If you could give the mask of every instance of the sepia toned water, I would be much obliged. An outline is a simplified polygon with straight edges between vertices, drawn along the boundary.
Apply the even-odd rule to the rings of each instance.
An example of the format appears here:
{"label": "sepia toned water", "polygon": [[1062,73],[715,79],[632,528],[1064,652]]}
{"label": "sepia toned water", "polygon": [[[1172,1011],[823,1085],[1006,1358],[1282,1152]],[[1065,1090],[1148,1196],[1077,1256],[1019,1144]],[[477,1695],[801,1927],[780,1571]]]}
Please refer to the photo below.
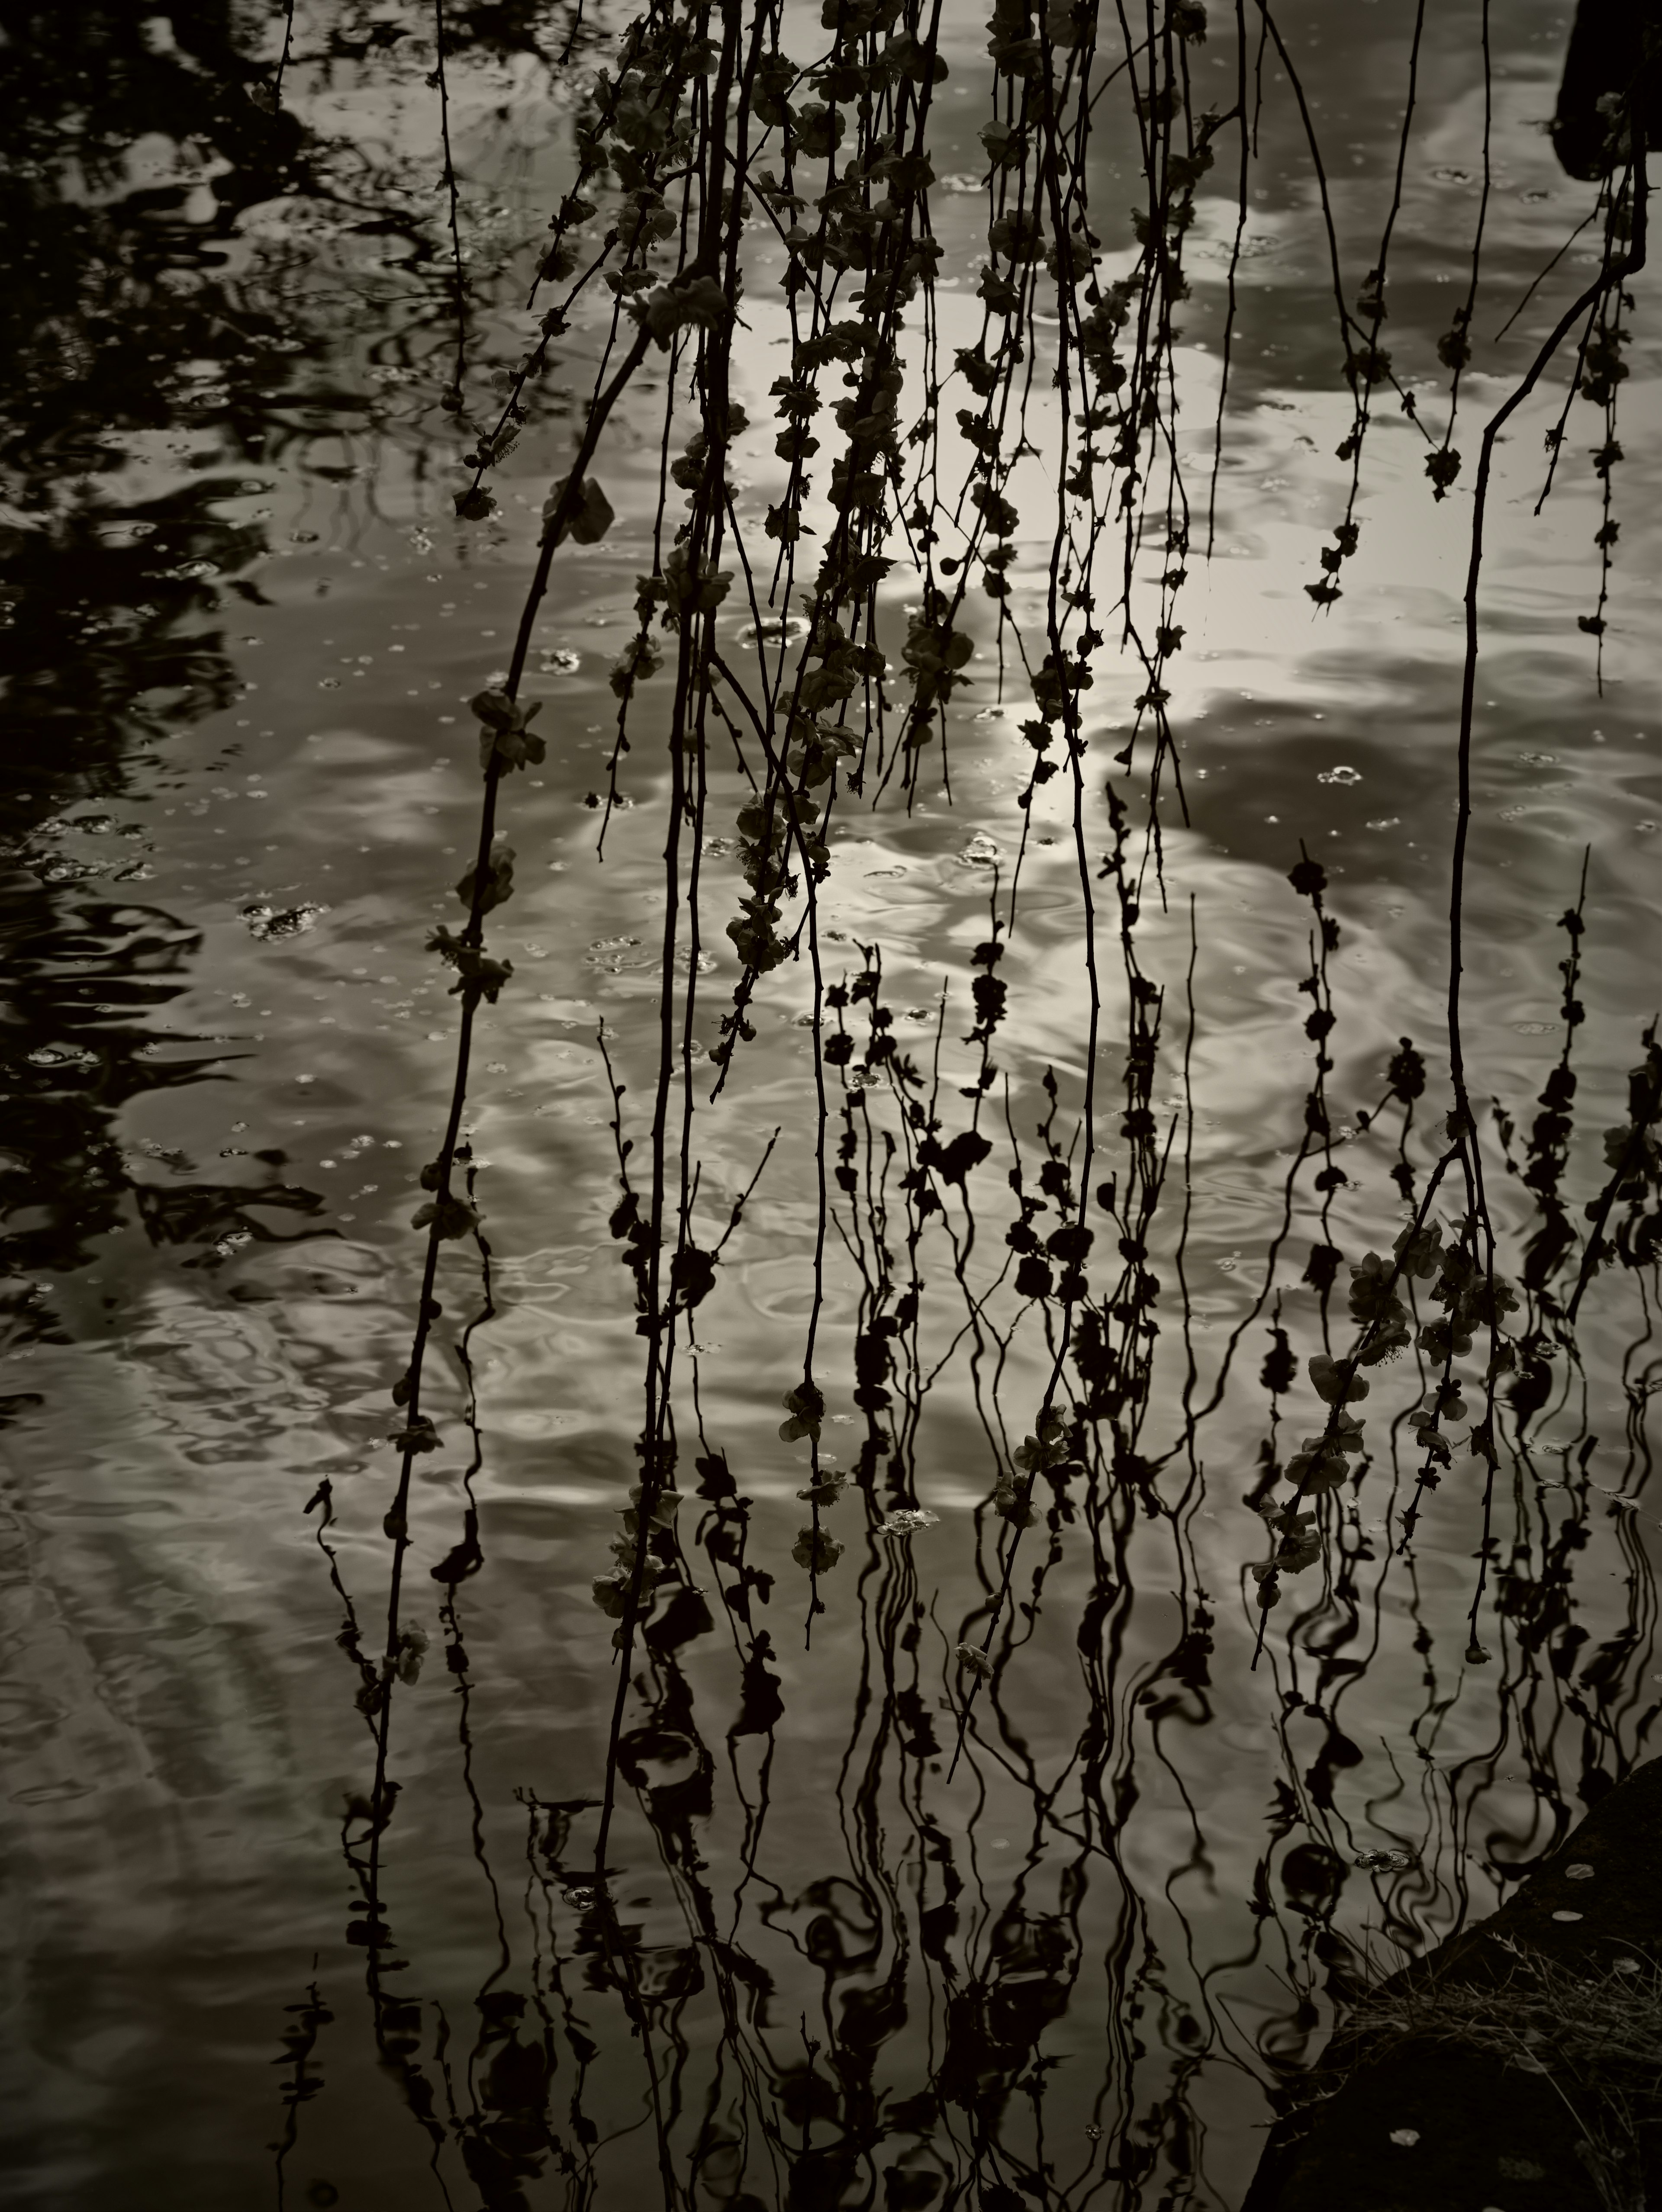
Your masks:
{"label": "sepia toned water", "polygon": [[[425,1405],[444,1440],[415,1463],[389,1781],[368,1940],[362,1905],[376,1741],[361,1698],[386,1636],[399,1378],[423,1241],[410,1227],[452,1096],[456,1000],[425,948],[478,835],[477,725],[468,702],[500,678],[606,325],[576,315],[496,479],[499,511],[459,524],[460,455],[535,323],[521,307],[571,174],[572,90],[623,20],[526,3],[446,9],[454,240],[430,12],[307,4],[3,11],[6,2197],[20,2206],[1238,2206],[1283,2084],[1317,2055],[1335,2004],[1491,1908],[1508,1883],[1650,1747],[1661,1659],[1647,1492],[1654,1270],[1611,1268],[1589,1288],[1577,1352],[1485,1503],[1481,1462],[1461,1449],[1404,1540],[1415,1486],[1400,1365],[1376,1370],[1365,1477],[1324,1504],[1324,1561],[1290,1581],[1253,1665],[1273,1324],[1294,1334],[1300,1371],[1327,1328],[1311,1247],[1385,1251],[1407,1219],[1395,1107],[1366,1125],[1406,1036],[1431,1068],[1409,1143],[1422,1188],[1448,1103],[1447,923],[1470,483],[1481,428],[1598,261],[1594,210],[1544,125],[1558,97],[1568,11],[1514,0],[1492,22],[1491,175],[1476,329],[1455,441],[1468,458],[1436,503],[1413,418],[1378,398],[1343,598],[1318,607],[1304,588],[1343,516],[1349,427],[1324,228],[1284,75],[1266,64],[1208,560],[1193,556],[1170,672],[1183,799],[1141,883],[1141,964],[1162,988],[1154,1383],[1136,1481],[1083,1468],[1041,1493],[956,1759],[966,1700],[953,1647],[979,1638],[1002,1559],[994,1482],[1033,1425],[1055,1355],[1055,1311],[989,1288],[1008,1258],[1014,1152],[1032,1186],[1054,1082],[1062,1153],[1091,1059],[1080,878],[1066,777],[1033,799],[1008,950],[991,1158],[910,1228],[897,1166],[885,1200],[902,1324],[883,1449],[855,1398],[883,1230],[871,1210],[894,1097],[854,1066],[827,1081],[833,1185],[817,1328],[826,1413],[818,1462],[854,1476],[824,1525],[846,1547],[813,1586],[793,1557],[816,1470],[781,1401],[801,1377],[817,1239],[813,978],[770,972],[719,1098],[697,1089],[696,1211],[707,1249],[757,1177],[676,1372],[677,1538],[690,1565],[634,1653],[607,1851],[610,1911],[594,1882],[617,1687],[611,1622],[591,1597],[638,1475],[642,1338],[610,1225],[618,1133],[644,1154],[658,1073],[667,775],[663,688],[646,687],[598,853],[617,715],[609,673],[652,566],[666,372],[650,362],[606,433],[603,542],[557,554],[527,670],[547,758],[513,781],[512,988],[480,1011],[465,1127],[483,1238],[447,1245]],[[1578,1224],[1657,1006],[1662,445],[1655,315],[1638,279],[1612,494],[1620,522],[1601,641],[1602,411],[1582,399],[1537,515],[1563,363],[1509,426],[1491,493],[1475,712],[1464,1042],[1503,1243],[1531,1233],[1516,1158],[1564,1039],[1562,916],[1586,872],[1575,1128],[1564,1182]],[[973,952],[1008,893],[1030,761],[1014,757],[1027,691],[1001,665],[989,601],[942,767],[843,796],[818,925],[828,984],[879,954],[901,1052],[964,1123]],[[1440,438],[1446,377],[1434,353],[1470,277],[1484,127],[1476,3],[1429,9],[1393,245],[1388,337]],[[1347,287],[1361,283],[1394,189],[1412,0],[1298,0],[1276,17],[1318,127]],[[934,304],[943,346],[975,343],[983,212],[982,11],[947,0],[932,216],[944,251]],[[1186,247],[1184,464],[1199,556],[1237,216],[1227,159]],[[781,495],[768,393],[788,343],[781,247],[759,220],[734,363],[741,518]],[[748,786],[723,756],[713,769],[701,868],[712,919],[679,968],[707,1056],[737,977],[734,820]],[[1312,908],[1287,880],[1302,849],[1340,926],[1325,971],[1338,1187],[1296,1181],[1312,1047]],[[1100,792],[1146,681],[1112,641],[1094,664],[1087,836],[1093,866],[1111,842]],[[1043,593],[1048,478],[1042,451],[1020,462],[1018,611]],[[1117,1099],[1126,1024],[1116,921],[1096,1079]],[[1092,184],[1111,271],[1130,267],[1105,125]],[[1233,99],[1235,33],[1223,9],[1195,52]],[[769,647],[736,592],[718,625],[724,655]],[[1285,1453],[1322,1409],[1303,1381],[1275,1416]],[[1092,1184],[1121,1171],[1118,1109],[1104,1114]],[[917,579],[883,587],[898,641]]]}

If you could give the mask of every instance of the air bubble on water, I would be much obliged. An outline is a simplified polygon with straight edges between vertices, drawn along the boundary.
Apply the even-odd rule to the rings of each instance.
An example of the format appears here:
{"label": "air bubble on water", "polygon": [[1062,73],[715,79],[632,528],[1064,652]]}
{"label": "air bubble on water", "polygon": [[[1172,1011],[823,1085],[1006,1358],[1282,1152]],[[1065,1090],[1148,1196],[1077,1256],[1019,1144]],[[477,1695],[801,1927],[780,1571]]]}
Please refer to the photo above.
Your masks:
{"label": "air bubble on water", "polygon": [[1340,764],[1329,770],[1318,774],[1317,780],[1320,784],[1347,786],[1355,785],[1363,780],[1361,772],[1346,764]]}

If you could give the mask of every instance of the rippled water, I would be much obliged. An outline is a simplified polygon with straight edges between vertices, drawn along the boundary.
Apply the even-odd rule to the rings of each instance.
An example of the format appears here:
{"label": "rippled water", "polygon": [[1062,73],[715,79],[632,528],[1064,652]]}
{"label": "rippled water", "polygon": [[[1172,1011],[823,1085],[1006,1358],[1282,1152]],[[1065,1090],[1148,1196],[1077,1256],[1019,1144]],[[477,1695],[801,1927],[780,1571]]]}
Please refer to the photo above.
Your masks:
{"label": "rippled water", "polygon": [[[648,692],[597,857],[614,722],[609,672],[651,562],[662,372],[632,392],[607,434],[617,523],[557,562],[527,684],[548,758],[512,791],[514,988],[481,1014],[466,1112],[484,1243],[447,1247],[428,1400],[445,1445],[417,1461],[403,1618],[428,1640],[394,1693],[378,1911],[350,1922],[367,1845],[375,1717],[359,1702],[385,1638],[389,1390],[407,1360],[421,1241],[408,1226],[445,1117],[456,1024],[424,940],[477,832],[476,724],[466,702],[505,671],[545,498],[597,357],[598,308],[577,317],[497,484],[496,519],[459,524],[465,433],[442,408],[458,358],[430,17],[380,7],[1,15],[9,112],[3,540],[7,1042],[4,1729],[10,2201],[43,2205],[1239,2205],[1279,2085],[1318,2050],[1338,2002],[1373,1968],[1487,1911],[1584,1804],[1642,1753],[1659,1681],[1645,1417],[1656,1363],[1642,1270],[1601,1276],[1530,1437],[1509,1439],[1487,1524],[1478,1462],[1460,1452],[1405,1547],[1414,1484],[1401,1408],[1331,1515],[1325,1567],[1289,1584],[1251,1666],[1264,1388],[1277,1311],[1303,1362],[1320,1347],[1311,1246],[1388,1249],[1403,1218],[1394,1109],[1376,1109],[1399,1038],[1434,1062],[1422,1132],[1448,1109],[1440,1049],[1471,459],[1482,422],[1598,258],[1596,228],[1574,242],[1498,349],[1486,342],[1592,206],[1544,130],[1568,24],[1545,5],[1497,9],[1480,366],[1467,376],[1468,472],[1436,505],[1422,436],[1393,399],[1372,433],[1344,598],[1315,610],[1304,591],[1347,495],[1339,373],[1321,216],[1280,76],[1270,67],[1240,263],[1214,553],[1184,587],[1187,641],[1170,678],[1188,818],[1168,806],[1163,897],[1147,882],[1138,945],[1166,995],[1155,1103],[1171,1158],[1151,1242],[1160,1335],[1141,1480],[1081,1468],[1044,1490],[959,1762],[965,1677],[951,1661],[980,1635],[1006,1528],[991,1507],[997,1455],[1019,1444],[1044,1395],[1054,1316],[976,1304],[1006,1258],[1008,1122],[1034,1175],[1046,1069],[1063,1153],[1087,1056],[1079,883],[1064,777],[1033,801],[988,1126],[1003,1149],[909,1246],[898,1170],[889,1188],[898,1277],[926,1281],[881,1449],[855,1398],[863,1282],[877,1265],[863,1182],[826,1251],[821,1459],[857,1477],[825,1523],[847,1547],[808,1611],[794,1547],[813,1470],[780,1400],[799,1376],[812,1297],[816,1116],[809,977],[789,963],[761,980],[755,1037],[696,1116],[708,1245],[780,1132],[697,1322],[675,1406],[684,1502],[676,1524],[699,1586],[659,1605],[625,1704],[607,1917],[592,1884],[616,1687],[610,1623],[590,1601],[636,1470],[643,1345],[609,1226],[618,1198],[612,1121],[643,1146],[657,1070],[666,781]],[[1580,1078],[1568,1192],[1579,1220],[1656,1005],[1658,363],[1646,286],[1630,318],[1619,539],[1596,676],[1600,419],[1584,402],[1537,518],[1542,437],[1564,375],[1513,424],[1492,494],[1475,721],[1465,1048],[1503,1242],[1530,1229],[1489,1101],[1512,1117],[1519,1160],[1562,1038],[1559,964],[1586,854]],[[880,949],[882,1001],[903,1054],[973,1088],[969,957],[1008,888],[1024,817],[987,601],[971,685],[950,709],[950,792],[844,800],[819,927],[828,981]],[[549,208],[570,180],[569,80],[618,27],[528,4],[447,9],[470,407],[536,319],[521,310]],[[1482,130],[1475,7],[1431,9],[1393,252],[1391,340],[1431,416],[1437,340],[1468,278]],[[1348,284],[1361,283],[1392,186],[1412,22],[1405,0],[1281,18],[1325,148]],[[980,10],[949,6],[934,203],[945,343],[973,343]],[[1202,199],[1187,261],[1193,295],[1181,349],[1187,457],[1204,483],[1233,232],[1233,178]],[[1303,1031],[1313,916],[1288,883],[1303,841],[1342,937],[1330,958],[1334,1191],[1291,1183],[1312,1048]],[[786,308],[757,245],[734,385],[754,422],[768,417]],[[714,770],[703,862],[712,915],[731,911],[735,768]],[[1098,657],[1093,742],[1106,760],[1144,678],[1110,647]],[[832,1077],[862,1173],[897,1115],[873,1087]],[[739,963],[718,921],[694,1035],[715,1044]],[[770,435],[736,449],[741,514],[779,494]],[[1107,986],[1099,1079],[1117,1099],[1123,983]],[[720,623],[735,658],[776,643],[734,596]],[[1222,9],[1195,70],[1235,69]]]}

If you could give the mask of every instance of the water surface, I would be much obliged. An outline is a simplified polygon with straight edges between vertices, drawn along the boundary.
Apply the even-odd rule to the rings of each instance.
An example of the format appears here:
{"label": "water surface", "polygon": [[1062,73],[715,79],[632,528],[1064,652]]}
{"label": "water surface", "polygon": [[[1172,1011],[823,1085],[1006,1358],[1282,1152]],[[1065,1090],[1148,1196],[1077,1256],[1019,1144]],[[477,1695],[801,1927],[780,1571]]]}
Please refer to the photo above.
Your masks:
{"label": "water surface", "polygon": [[[596,1815],[618,1682],[594,1590],[638,1479],[644,1358],[620,1234],[618,1136],[646,1152],[659,1075],[669,696],[642,686],[610,811],[610,672],[652,568],[667,366],[651,356],[608,427],[599,471],[617,520],[600,542],[556,554],[525,695],[541,702],[546,758],[510,781],[514,902],[495,919],[515,974],[481,1007],[464,1116],[479,1233],[444,1248],[423,1402],[442,1447],[415,1460],[389,1684],[387,1524],[399,1484],[391,1390],[409,1360],[423,1239],[410,1227],[452,1098],[454,977],[424,947],[475,850],[478,725],[468,702],[506,673],[550,486],[567,471],[605,338],[609,298],[574,312],[492,482],[496,510],[461,523],[460,460],[531,335],[549,211],[572,185],[571,116],[623,21],[537,5],[447,8],[441,87],[435,17],[323,0],[291,15],[212,7],[7,13],[4,924],[9,2193],[20,2204],[1237,2206],[1263,2128],[1367,1978],[1493,1907],[1511,1881],[1646,1752],[1661,1677],[1654,1649],[1651,1267],[1616,1267],[1551,1351],[1545,1395],[1502,1399],[1488,1498],[1460,1433],[1452,1466],[1405,1516],[1418,1354],[1372,1370],[1373,1425],[1354,1478],[1321,1502],[1322,1553],[1260,1626],[1258,1505],[1324,1410],[1306,1361],[1348,1344],[1348,1268],[1412,1218],[1395,1179],[1401,1103],[1378,1113],[1400,1039],[1429,1067],[1406,1145],[1421,1200],[1452,1099],[1443,1023],[1470,489],[1482,423],[1513,388],[1603,252],[1595,183],[1562,167],[1545,129],[1568,23],[1544,3],[1496,10],[1478,332],[1450,496],[1434,501],[1422,423],[1377,392],[1342,599],[1322,608],[1305,589],[1346,509],[1353,424],[1304,131],[1272,51],[1238,251],[1233,152],[1201,190],[1186,252],[1177,451],[1190,488],[1182,654],[1167,664],[1184,797],[1161,804],[1160,874],[1139,844],[1138,969],[1161,991],[1146,1406],[1111,1418],[1074,1361],[1061,1382],[1068,1448],[1015,1526],[996,1498],[1057,1364],[1062,1302],[1019,1293],[1009,1170],[1067,1159],[1092,1067],[1080,869],[1066,775],[1020,806],[1032,686],[967,599],[971,677],[911,789],[843,789],[817,897],[823,981],[880,975],[862,1000],[820,1009],[806,957],[761,977],[721,1096],[708,1078],[740,964],[733,748],[710,747],[700,942],[673,961],[697,1069],[696,1241],[708,1250],[756,1179],[708,1296],[682,1321],[672,1415],[681,1500],[655,1604],[634,1646],[613,1763],[618,1804],[598,1884]],[[1654,592],[1662,505],[1649,290],[1636,279],[1619,410],[1621,524],[1601,639],[1602,408],[1575,403],[1549,504],[1535,514],[1562,360],[1499,448],[1483,584],[1465,878],[1465,1049],[1501,1266],[1515,1280],[1539,1213],[1528,1139],[1564,1044],[1562,961],[1579,942],[1578,1080],[1562,1189],[1576,1236],[1655,1012]],[[1478,9],[1432,9],[1389,262],[1395,371],[1440,441],[1448,418],[1436,348],[1470,279],[1485,109]],[[1288,6],[1278,21],[1324,152],[1347,287],[1373,260],[1393,194],[1415,9]],[[1128,1184],[1129,1000],[1105,784],[1146,823],[1147,750],[1114,780],[1148,678],[1116,636],[1096,651],[1082,818],[1103,969],[1095,1187]],[[932,131],[942,349],[977,344],[989,66],[979,13],[950,6]],[[733,389],[734,517],[758,519],[782,495],[770,386],[788,363],[784,247],[758,217]],[[970,1125],[973,955],[997,912],[1007,1009],[978,1123],[993,1149],[958,1179],[919,1172],[908,1099],[939,1101],[940,1147]],[[1044,444],[1056,407],[1038,350],[1010,578],[1019,619],[1040,610],[1056,495]],[[1129,110],[1093,147],[1105,281],[1136,262]],[[1234,96],[1235,34],[1222,9],[1191,57],[1195,105]],[[1324,1048],[1331,1152],[1302,1154],[1314,1006],[1336,1017]],[[1231,284],[1237,298],[1210,559],[1201,558]],[[825,1083],[832,1218],[817,1292],[817,1080]],[[719,648],[735,665],[766,649],[740,592],[723,605]],[[811,1316],[825,1417],[788,1439]],[[892,662],[920,582],[901,564],[880,593]],[[1288,877],[1303,852],[1324,869],[1335,943]],[[806,1521],[846,1548],[813,1579],[794,1557]],[[1105,1311],[1122,1224],[1092,1212]],[[1297,1357],[1272,1406],[1265,1365],[1284,1329]]]}

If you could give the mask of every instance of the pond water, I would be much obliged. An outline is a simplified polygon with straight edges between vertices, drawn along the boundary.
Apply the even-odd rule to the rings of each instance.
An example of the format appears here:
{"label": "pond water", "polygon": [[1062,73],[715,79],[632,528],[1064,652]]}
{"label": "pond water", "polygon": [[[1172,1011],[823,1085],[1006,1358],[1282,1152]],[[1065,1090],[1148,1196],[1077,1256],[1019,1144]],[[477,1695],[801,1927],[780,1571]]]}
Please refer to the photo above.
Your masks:
{"label": "pond water", "polygon": [[[502,779],[514,896],[490,931],[513,976],[493,1003],[427,949],[479,842],[481,723],[470,702],[509,675],[545,502],[573,458],[615,310],[581,288],[490,478],[494,509],[457,518],[549,295],[527,306],[575,128],[629,18],[521,1],[5,11],[5,1856],[9,2201],[165,2207],[1239,2205],[1271,2118],[1368,1979],[1491,1908],[1647,1747],[1661,1661],[1646,1429],[1653,1346],[1659,358],[1647,276],[1620,313],[1619,435],[1595,392],[1570,404],[1550,500],[1542,441],[1564,410],[1580,324],[1495,445],[1481,589],[1463,878],[1464,1077],[1476,1134],[1450,1154],[1449,932],[1473,486],[1485,424],[1606,256],[1598,184],[1567,174],[1548,124],[1565,67],[1567,11],[1301,0],[1245,15],[1248,167],[1223,128],[1184,240],[1160,465],[1187,483],[1187,537],[1174,545],[1163,483],[1127,556],[1135,619],[1183,625],[1155,666],[1123,642],[1116,605],[1087,659],[1078,791],[1029,781],[1058,489],[1056,289],[1042,278],[1026,328],[1031,378],[1001,480],[1020,518],[930,744],[844,764],[797,954],[749,979],[747,1025],[717,1090],[746,837],[737,822],[772,743],[745,720],[763,672],[797,666],[807,580],[720,605],[697,807],[676,827],[675,639],[631,706],[624,759],[613,672],[661,563],[661,474],[698,426],[694,341],[647,349],[594,464],[612,526],[554,552],[521,694],[545,756]],[[1494,1371],[1482,1298],[1428,1261],[1414,1325],[1476,1312],[1443,1401],[1435,1343],[1368,1365],[1373,1418],[1333,1478],[1277,1488],[1357,1336],[1351,1272],[1418,1219],[1519,1285]],[[981,343],[993,94],[983,13],[947,0],[930,118],[931,333],[941,362]],[[753,561],[783,491],[772,390],[798,342],[786,244],[764,206],[743,240],[729,528]],[[1087,156],[1102,278],[1136,282],[1138,121],[1111,78]],[[1368,273],[1391,201],[1387,378],[1372,394],[1359,489],[1328,217],[1348,304]],[[423,1170],[440,1151],[472,1011],[416,1448],[393,1392],[422,1302]],[[923,586],[898,526],[875,634],[890,706]],[[1234,20],[1181,48],[1190,112],[1235,100]],[[1483,246],[1453,444],[1464,456],[1434,500],[1476,224]],[[958,544],[971,445],[940,432],[941,545]],[[926,379],[922,297],[899,349],[903,423]],[[660,1503],[637,1620],[632,1484]],[[821,550],[835,534],[829,474],[801,513]],[[789,8],[782,39],[810,57],[831,39]]]}

